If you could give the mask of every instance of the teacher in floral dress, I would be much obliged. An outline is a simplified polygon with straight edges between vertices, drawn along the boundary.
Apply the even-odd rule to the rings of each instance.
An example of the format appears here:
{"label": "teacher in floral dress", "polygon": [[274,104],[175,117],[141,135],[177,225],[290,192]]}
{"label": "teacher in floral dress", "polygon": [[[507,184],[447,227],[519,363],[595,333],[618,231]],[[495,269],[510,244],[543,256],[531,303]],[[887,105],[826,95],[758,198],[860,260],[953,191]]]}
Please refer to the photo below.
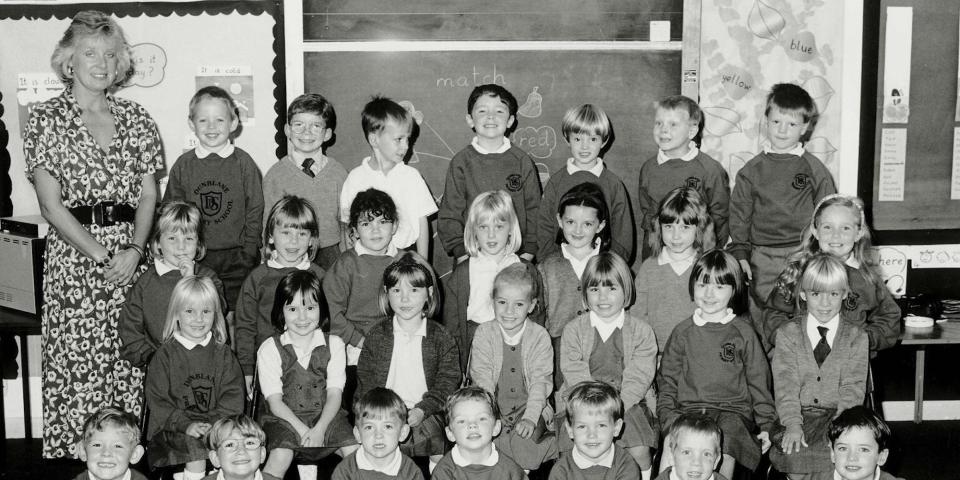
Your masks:
{"label": "teacher in floral dress", "polygon": [[52,54],[51,65],[67,87],[62,95],[32,108],[23,138],[28,178],[33,182],[42,214],[52,227],[47,238],[44,268],[42,321],[43,451],[45,458],[75,457],[84,419],[92,412],[106,405],[117,405],[136,415],[141,414],[143,373],[119,358],[118,320],[128,289],[140,272],[157,197],[155,171],[163,167],[160,138],[154,121],[140,105],[111,93],[132,75],[131,49],[120,27],[104,12],[88,11],[77,13]]}

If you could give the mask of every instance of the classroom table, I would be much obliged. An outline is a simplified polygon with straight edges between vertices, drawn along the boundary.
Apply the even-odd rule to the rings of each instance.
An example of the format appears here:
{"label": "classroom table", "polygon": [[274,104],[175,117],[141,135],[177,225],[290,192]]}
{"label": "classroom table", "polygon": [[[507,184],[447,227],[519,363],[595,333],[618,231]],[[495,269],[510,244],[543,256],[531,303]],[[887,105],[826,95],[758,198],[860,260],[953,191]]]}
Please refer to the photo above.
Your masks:
{"label": "classroom table", "polygon": [[923,413],[923,400],[925,361],[925,350],[928,345],[960,344],[960,321],[943,321],[935,324],[932,328],[926,329],[904,328],[901,340],[901,345],[913,345],[917,347],[916,353],[915,374],[914,423],[921,424]]}

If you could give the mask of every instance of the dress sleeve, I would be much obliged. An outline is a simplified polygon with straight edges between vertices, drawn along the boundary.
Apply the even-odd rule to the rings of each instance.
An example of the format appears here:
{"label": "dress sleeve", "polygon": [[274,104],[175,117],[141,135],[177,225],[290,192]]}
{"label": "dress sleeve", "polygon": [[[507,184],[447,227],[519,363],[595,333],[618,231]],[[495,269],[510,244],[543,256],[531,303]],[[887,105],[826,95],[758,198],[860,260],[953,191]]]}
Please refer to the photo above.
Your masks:
{"label": "dress sleeve", "polygon": [[61,175],[57,148],[58,142],[55,133],[57,122],[50,109],[44,108],[44,104],[32,108],[23,135],[23,147],[26,163],[26,176],[32,182],[34,178],[33,171],[37,168],[47,171],[60,183]]}
{"label": "dress sleeve", "polygon": [[144,166],[143,175],[151,175],[164,169],[164,158],[162,148],[162,143],[158,128],[155,122],[142,106],[139,106],[142,117],[140,124],[140,133],[138,141],[141,143],[141,160]]}

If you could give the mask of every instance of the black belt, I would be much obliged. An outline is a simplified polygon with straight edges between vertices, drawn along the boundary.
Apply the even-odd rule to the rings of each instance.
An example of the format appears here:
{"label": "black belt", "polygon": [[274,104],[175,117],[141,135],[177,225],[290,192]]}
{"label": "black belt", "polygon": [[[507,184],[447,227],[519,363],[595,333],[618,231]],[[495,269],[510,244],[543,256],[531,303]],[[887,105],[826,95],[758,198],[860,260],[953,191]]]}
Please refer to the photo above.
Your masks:
{"label": "black belt", "polygon": [[70,213],[83,225],[95,224],[101,226],[112,226],[124,222],[134,222],[136,214],[136,208],[128,204],[112,202],[103,202],[93,205],[69,208]]}

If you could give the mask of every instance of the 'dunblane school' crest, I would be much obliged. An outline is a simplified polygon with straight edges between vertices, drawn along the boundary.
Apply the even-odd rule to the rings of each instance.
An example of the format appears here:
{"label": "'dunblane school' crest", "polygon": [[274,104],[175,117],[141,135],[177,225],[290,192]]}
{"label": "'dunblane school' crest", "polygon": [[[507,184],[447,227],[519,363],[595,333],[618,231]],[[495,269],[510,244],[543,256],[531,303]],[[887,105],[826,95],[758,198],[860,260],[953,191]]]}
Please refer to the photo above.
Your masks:
{"label": "'dunblane school' crest", "polygon": [[201,203],[200,208],[204,215],[209,216],[214,216],[219,213],[222,205],[222,198],[223,196],[222,192],[216,191],[211,191],[207,192],[201,192],[200,197]]}
{"label": "'dunblane school' crest", "polygon": [[196,409],[200,412],[208,412],[210,408],[210,401],[212,394],[212,387],[208,386],[196,386],[195,384],[192,388]]}

